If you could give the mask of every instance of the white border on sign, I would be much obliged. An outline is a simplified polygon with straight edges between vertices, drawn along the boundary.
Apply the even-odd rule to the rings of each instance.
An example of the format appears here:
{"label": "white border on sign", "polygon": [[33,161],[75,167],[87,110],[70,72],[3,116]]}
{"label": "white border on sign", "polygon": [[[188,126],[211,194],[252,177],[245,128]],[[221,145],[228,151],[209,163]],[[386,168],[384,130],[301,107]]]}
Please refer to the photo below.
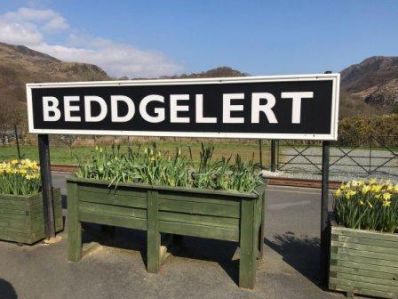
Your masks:
{"label": "white border on sign", "polygon": [[[73,82],[35,83],[26,84],[27,105],[29,132],[36,134],[65,134],[88,135],[138,136],[147,136],[190,137],[215,138],[242,138],[265,139],[325,140],[337,140],[339,108],[340,80],[340,73],[333,73],[331,74],[288,75],[274,76],[228,77],[188,79],[173,79],[139,80],[107,81]],[[257,83],[260,82],[280,82],[303,81],[323,81],[326,80],[332,80],[333,84],[332,91],[332,104],[330,134],[304,134],[300,133],[296,134],[272,133],[252,133],[238,132],[234,133],[216,132],[174,132],[152,131],[121,131],[99,130],[74,130],[52,129],[35,129],[33,124],[32,89],[49,88],[82,87],[145,86],[178,85],[207,84]]]}

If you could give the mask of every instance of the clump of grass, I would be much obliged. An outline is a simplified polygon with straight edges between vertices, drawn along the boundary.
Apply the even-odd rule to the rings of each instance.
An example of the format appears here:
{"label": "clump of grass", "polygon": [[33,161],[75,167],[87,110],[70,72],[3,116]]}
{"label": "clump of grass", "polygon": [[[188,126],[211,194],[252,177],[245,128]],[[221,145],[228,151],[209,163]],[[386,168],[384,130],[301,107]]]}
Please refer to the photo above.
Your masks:
{"label": "clump of grass", "polygon": [[206,147],[202,145],[202,151],[200,157],[199,171],[195,172],[193,183],[194,187],[219,190],[233,190],[241,192],[251,192],[258,186],[262,184],[262,180],[258,173],[258,169],[253,162],[253,159],[246,163],[242,161],[241,156],[237,154],[233,163],[231,163],[231,157],[227,158],[223,157],[218,161],[212,162],[212,156],[214,151],[214,147]]}
{"label": "clump of grass", "polygon": [[80,162],[78,170],[75,174],[78,177],[109,181],[111,185],[116,185],[121,182],[144,183],[155,185],[162,185],[176,187],[189,187],[202,188],[216,190],[227,190],[243,192],[252,192],[258,186],[262,184],[262,180],[259,175],[259,170],[252,161],[248,162],[243,162],[240,156],[236,155],[234,163],[231,162],[231,157],[227,158],[223,157],[215,162],[212,159],[214,151],[214,146],[202,146],[199,165],[195,167],[193,161],[182,155],[180,148],[177,148],[173,154],[168,153],[161,153],[157,148],[156,144],[152,144],[151,146],[143,148],[130,149],[125,153],[120,153],[120,147],[112,146],[111,151],[97,147],[88,160]]}

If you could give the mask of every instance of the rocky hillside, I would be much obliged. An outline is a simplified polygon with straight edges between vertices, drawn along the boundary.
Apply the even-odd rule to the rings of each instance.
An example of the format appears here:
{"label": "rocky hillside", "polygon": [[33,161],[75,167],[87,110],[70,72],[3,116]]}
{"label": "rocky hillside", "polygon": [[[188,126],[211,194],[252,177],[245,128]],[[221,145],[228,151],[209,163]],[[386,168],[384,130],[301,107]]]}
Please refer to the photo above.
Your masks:
{"label": "rocky hillside", "polygon": [[[0,103],[3,116],[10,113],[3,113],[7,110],[14,110],[16,106],[23,108],[25,103],[25,83],[32,82],[75,81],[108,80],[112,79],[100,68],[91,64],[63,62],[53,57],[30,49],[24,46],[17,46],[0,43]],[[398,57],[387,57],[377,56],[369,58],[358,64],[353,65],[341,71],[341,104],[340,113],[341,117],[350,116],[358,114],[378,114],[398,112]],[[190,78],[244,76],[249,75],[228,67],[219,67],[204,72],[178,75],[162,78]],[[0,116],[0,127],[2,121]]]}
{"label": "rocky hillside", "polygon": [[80,81],[103,80],[108,80],[109,76],[100,68],[94,65],[88,64],[63,62],[53,57],[30,49],[24,46],[17,46],[0,43],[0,105],[6,105],[18,106],[26,101],[25,96],[25,83],[61,81]]}
{"label": "rocky hillside", "polygon": [[361,102],[385,113],[392,112],[398,112],[398,57],[391,57],[375,56],[367,59],[358,64],[353,65],[345,69],[341,73],[341,89],[344,94],[352,100]]}
{"label": "rocky hillside", "polygon": [[166,76],[162,78],[166,78],[173,79],[182,78],[199,78],[220,77],[236,77],[247,76],[250,74],[240,72],[240,71],[229,67],[223,66],[221,67],[214,68],[203,72],[196,73],[184,74],[176,76]]}

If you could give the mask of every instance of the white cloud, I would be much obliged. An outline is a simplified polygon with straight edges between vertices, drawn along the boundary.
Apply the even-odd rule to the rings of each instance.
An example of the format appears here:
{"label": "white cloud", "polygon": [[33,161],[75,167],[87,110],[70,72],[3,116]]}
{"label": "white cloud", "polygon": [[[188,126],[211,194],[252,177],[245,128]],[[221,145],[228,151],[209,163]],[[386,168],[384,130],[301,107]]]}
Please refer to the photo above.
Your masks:
{"label": "white cloud", "polygon": [[41,43],[43,38],[42,34],[33,26],[27,26],[26,24],[14,23],[9,23],[5,22],[0,19],[0,41],[8,43],[17,44],[21,44],[30,46],[33,45],[37,45]]}
{"label": "white cloud", "polygon": [[[51,45],[44,43],[31,47],[36,50],[47,53],[50,55],[65,61],[69,61],[90,63],[98,65],[105,69],[110,75],[115,76],[142,77],[156,77],[161,75],[174,74],[183,71],[181,67],[167,58],[166,56],[161,53],[149,51],[145,51],[137,49],[128,45],[119,44],[108,41],[94,48],[69,47],[60,45]],[[86,43],[90,44],[89,39]]]}
{"label": "white cloud", "polygon": [[44,10],[22,7],[24,8],[20,8],[15,12],[9,12],[0,17],[9,22],[27,24],[34,24],[44,29],[55,31],[64,30],[68,29],[69,25],[65,19],[61,15],[54,11],[49,9]]}
{"label": "white cloud", "polygon": [[[43,10],[27,8],[20,8],[16,11],[0,15],[0,41],[15,44],[22,44],[60,59],[66,61],[82,62],[95,64],[101,67],[111,75],[117,77],[121,76],[136,77],[155,77],[163,75],[170,75],[178,73],[182,71],[182,67],[160,52],[154,51],[142,50],[127,44],[116,43],[111,40],[98,37],[94,37],[73,33],[67,21],[61,15],[54,11],[49,9]],[[46,37],[50,34],[58,34],[69,42],[66,44],[52,44],[47,42]]]}

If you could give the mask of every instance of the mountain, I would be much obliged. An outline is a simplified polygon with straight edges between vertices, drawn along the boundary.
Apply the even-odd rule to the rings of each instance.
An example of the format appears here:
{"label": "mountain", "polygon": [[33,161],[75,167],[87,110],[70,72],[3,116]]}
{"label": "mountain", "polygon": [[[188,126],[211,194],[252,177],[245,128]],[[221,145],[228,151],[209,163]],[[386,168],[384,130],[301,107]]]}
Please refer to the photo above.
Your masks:
{"label": "mountain", "polygon": [[342,98],[347,97],[352,101],[357,101],[359,105],[367,105],[369,109],[374,109],[374,112],[388,113],[390,112],[398,112],[398,57],[393,57],[375,56],[366,59],[360,63],[352,65],[345,69],[341,73],[341,84]]}
{"label": "mountain", "polygon": [[[64,62],[48,55],[25,47],[6,44],[0,42],[0,99],[1,115],[7,120],[9,114],[6,109],[13,111],[16,107],[24,108],[25,101],[25,84],[29,82],[83,81],[104,80],[112,80],[102,69],[95,65],[82,63]],[[341,71],[341,89],[340,116],[344,117],[359,114],[378,114],[398,112],[398,57],[390,57],[377,56],[366,59],[358,64],[352,65]],[[224,66],[202,72],[163,77],[162,78],[190,78],[246,76],[249,74]],[[0,116],[0,128],[4,122]]]}
{"label": "mountain", "polygon": [[179,75],[173,76],[167,76],[161,77],[165,79],[173,79],[194,78],[199,78],[220,77],[236,77],[247,76],[250,74],[239,72],[241,71],[225,66],[221,66],[223,67],[219,67],[208,70],[203,72],[186,74]]}
{"label": "mountain", "polygon": [[18,46],[0,43],[0,105],[10,105],[14,107],[22,105],[26,101],[25,96],[25,83],[44,82],[69,81],[81,81],[104,80],[109,80],[110,78],[102,69],[94,65],[90,64],[67,62],[63,62],[51,56],[30,49],[24,46]]}

